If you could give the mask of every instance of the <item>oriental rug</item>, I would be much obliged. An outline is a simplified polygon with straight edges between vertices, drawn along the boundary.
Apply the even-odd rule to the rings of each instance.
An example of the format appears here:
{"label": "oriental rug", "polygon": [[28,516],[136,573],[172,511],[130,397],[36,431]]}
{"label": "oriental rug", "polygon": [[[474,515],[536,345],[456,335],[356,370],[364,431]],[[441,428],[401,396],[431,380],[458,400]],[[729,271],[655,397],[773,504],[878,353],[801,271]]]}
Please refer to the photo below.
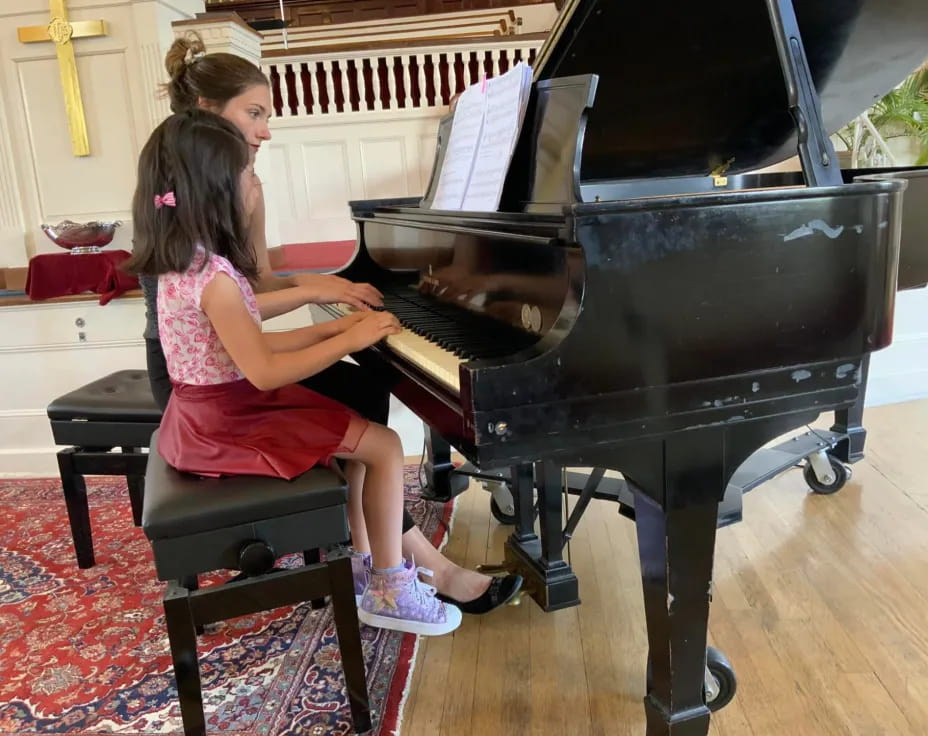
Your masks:
{"label": "oriental rug", "polygon": [[[133,527],[124,478],[88,478],[88,486],[97,565],[90,570],[77,569],[60,484],[57,479],[0,480],[0,735],[61,734],[183,734],[161,603],[164,584],[156,579],[149,545],[140,528]],[[336,735],[353,733],[330,606],[313,612],[307,603],[210,625],[198,641],[208,732],[227,736]],[[416,636],[361,626],[375,728],[373,734],[398,734],[403,704],[416,656]],[[406,468],[407,506],[426,536],[439,547],[449,531],[453,504],[429,503],[418,498],[417,467]],[[302,559],[293,555],[282,563],[296,566]],[[221,581],[226,575],[215,575],[200,585]]]}

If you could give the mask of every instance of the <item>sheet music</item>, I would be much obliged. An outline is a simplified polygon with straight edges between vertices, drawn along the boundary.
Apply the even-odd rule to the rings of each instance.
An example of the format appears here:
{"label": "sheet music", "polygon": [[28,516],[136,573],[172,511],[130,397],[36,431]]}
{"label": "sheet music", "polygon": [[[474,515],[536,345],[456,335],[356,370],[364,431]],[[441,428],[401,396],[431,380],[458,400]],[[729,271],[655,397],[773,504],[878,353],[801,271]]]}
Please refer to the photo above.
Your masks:
{"label": "sheet music", "polygon": [[505,74],[470,86],[461,96],[455,109],[453,122],[431,209],[487,211],[498,211],[502,190],[521,127],[531,90],[532,68],[520,62]]}
{"label": "sheet music", "polygon": [[473,85],[463,92],[455,108],[451,132],[435,193],[431,207],[435,209],[460,210],[470,179],[476,152],[481,136],[484,123],[487,96],[481,91],[480,85]]}
{"label": "sheet music", "polygon": [[461,208],[473,211],[498,211],[503,186],[524,116],[532,81],[531,68],[521,62],[503,75],[486,81],[486,113],[473,167]]}

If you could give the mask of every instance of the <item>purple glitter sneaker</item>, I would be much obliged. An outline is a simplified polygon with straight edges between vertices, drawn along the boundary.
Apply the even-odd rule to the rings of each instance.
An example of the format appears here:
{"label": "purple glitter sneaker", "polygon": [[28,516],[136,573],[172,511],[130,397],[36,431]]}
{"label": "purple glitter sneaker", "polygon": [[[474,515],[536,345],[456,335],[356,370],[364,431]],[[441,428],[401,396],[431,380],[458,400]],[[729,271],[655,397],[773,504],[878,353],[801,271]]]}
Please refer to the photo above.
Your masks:
{"label": "purple glitter sneaker", "polygon": [[351,558],[356,605],[360,606],[364,591],[369,582],[371,571],[371,555],[366,553],[353,552]]}
{"label": "purple glitter sneaker", "polygon": [[404,561],[403,570],[397,572],[383,573],[372,572],[358,611],[360,621],[370,626],[424,635],[441,635],[454,631],[461,623],[462,615],[458,607],[443,603],[436,598],[435,588],[422,582],[419,578],[420,570],[410,563]]}

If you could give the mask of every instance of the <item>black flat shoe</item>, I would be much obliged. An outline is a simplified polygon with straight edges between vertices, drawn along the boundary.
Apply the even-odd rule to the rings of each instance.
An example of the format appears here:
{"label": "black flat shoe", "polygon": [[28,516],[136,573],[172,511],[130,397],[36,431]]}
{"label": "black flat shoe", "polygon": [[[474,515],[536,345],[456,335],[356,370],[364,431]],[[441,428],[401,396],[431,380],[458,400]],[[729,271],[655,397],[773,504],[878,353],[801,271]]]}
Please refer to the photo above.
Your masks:
{"label": "black flat shoe", "polygon": [[461,602],[440,593],[436,595],[439,600],[457,606],[463,613],[479,615],[487,613],[511,601],[521,588],[523,580],[521,576],[516,574],[511,574],[501,577],[493,577],[487,590],[480,596],[470,601]]}

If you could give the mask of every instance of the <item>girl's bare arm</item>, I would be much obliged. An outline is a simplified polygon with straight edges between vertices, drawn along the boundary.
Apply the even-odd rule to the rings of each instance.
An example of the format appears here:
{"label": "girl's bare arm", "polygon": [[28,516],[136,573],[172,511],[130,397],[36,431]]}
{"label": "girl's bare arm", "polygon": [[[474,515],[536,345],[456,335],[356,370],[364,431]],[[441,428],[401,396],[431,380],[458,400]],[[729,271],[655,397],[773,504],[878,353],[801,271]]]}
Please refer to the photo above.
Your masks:
{"label": "girl's bare arm", "polygon": [[349,316],[323,323],[279,332],[262,332],[272,352],[287,352],[310,347],[322,341],[336,336],[348,329],[359,319],[362,313],[357,312]]}
{"label": "girl's bare arm", "polygon": [[275,291],[256,293],[256,299],[262,320],[266,320],[292,311],[313,302],[311,290],[300,286],[292,286]]}
{"label": "girl's bare arm", "polygon": [[256,388],[267,390],[298,382],[325,369],[350,353],[364,349],[390,334],[396,334],[402,330],[393,315],[382,312],[369,312],[348,329],[334,336],[299,349],[277,352],[252,318],[246,306],[239,286],[227,274],[219,274],[204,288],[201,298],[201,306],[217,333],[221,342],[238,368]]}

